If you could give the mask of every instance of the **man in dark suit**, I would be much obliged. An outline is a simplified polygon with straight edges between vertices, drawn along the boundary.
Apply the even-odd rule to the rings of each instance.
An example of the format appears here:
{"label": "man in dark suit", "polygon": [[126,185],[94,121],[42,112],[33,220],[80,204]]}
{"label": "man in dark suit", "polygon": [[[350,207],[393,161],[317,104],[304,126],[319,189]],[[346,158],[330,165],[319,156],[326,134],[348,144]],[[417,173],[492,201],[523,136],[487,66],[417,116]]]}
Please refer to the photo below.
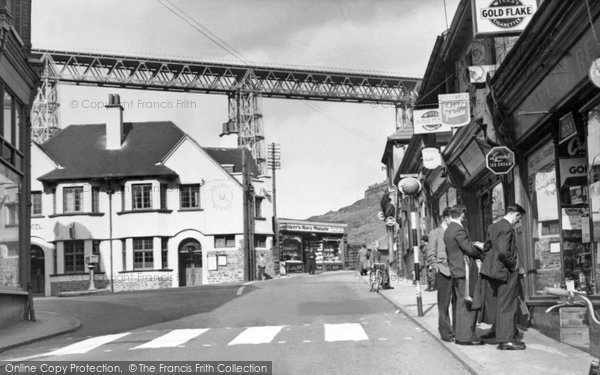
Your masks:
{"label": "man in dark suit", "polygon": [[511,204],[507,206],[506,216],[488,227],[488,239],[491,245],[491,249],[484,259],[481,270],[481,274],[486,277],[490,285],[489,292],[493,293],[484,299],[493,301],[490,306],[494,311],[490,314],[493,318],[493,325],[487,337],[495,337],[499,350],[522,350],[526,348],[525,344],[517,340],[516,316],[518,307],[519,284],[518,255],[515,238],[514,225],[519,222],[525,211],[519,204]]}
{"label": "man in dark suit", "polygon": [[[453,284],[453,290],[456,298],[455,323],[455,343],[461,345],[482,345],[485,343],[475,335],[476,320],[477,314],[476,310],[471,309],[471,298],[474,293],[474,284],[478,272],[476,260],[481,258],[481,252],[474,244],[462,223],[465,217],[465,207],[461,205],[455,205],[450,210],[450,222],[444,234],[444,241],[448,257],[448,262]],[[482,243],[474,243],[481,247]]]}
{"label": "man in dark suit", "polygon": [[438,316],[438,330],[442,340],[450,342],[454,340],[454,334],[450,318],[449,310],[451,303],[453,312],[457,303],[453,299],[452,283],[452,279],[448,263],[448,258],[444,241],[444,234],[449,222],[449,208],[446,207],[442,212],[440,226],[432,230],[429,234],[429,241],[427,245],[427,255],[428,263],[432,265],[436,280],[437,294]]}

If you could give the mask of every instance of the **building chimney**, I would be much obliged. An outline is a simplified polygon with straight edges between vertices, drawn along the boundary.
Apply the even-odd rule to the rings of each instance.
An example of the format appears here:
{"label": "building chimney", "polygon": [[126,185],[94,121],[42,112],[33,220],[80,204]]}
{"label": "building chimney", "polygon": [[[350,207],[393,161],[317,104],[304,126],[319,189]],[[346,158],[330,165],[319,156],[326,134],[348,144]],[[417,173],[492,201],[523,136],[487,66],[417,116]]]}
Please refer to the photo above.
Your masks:
{"label": "building chimney", "polygon": [[220,135],[220,147],[227,148],[238,148],[238,133],[235,124],[232,120],[227,122],[223,123],[223,131]]}
{"label": "building chimney", "polygon": [[106,107],[107,111],[106,122],[106,149],[111,150],[121,149],[123,137],[123,108],[120,103],[120,96],[117,94],[109,94],[109,101]]}

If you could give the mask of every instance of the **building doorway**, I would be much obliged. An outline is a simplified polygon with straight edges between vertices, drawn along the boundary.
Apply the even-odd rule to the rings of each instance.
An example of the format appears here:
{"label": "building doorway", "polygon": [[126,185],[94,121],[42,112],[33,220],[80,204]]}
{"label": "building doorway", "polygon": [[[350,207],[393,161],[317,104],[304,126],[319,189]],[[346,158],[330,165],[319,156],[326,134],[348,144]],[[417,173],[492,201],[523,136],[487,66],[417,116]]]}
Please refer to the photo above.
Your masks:
{"label": "building doorway", "polygon": [[31,268],[30,266],[32,292],[35,294],[45,294],[45,258],[44,251],[38,246],[31,246]]}
{"label": "building doorway", "polygon": [[197,240],[189,238],[182,241],[179,246],[179,286],[185,286],[202,285],[202,250],[201,245]]}

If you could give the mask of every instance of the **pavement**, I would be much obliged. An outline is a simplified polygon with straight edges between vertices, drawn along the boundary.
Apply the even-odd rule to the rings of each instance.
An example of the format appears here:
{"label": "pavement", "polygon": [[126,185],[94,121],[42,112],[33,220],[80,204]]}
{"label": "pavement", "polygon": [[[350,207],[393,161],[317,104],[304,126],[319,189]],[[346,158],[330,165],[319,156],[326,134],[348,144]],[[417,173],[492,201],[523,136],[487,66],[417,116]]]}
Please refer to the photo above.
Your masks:
{"label": "pavement", "polygon": [[[410,280],[392,274],[390,278],[394,289],[380,290],[379,293],[422,328],[437,339],[443,345],[473,374],[525,374],[530,375],[545,374],[588,374],[590,365],[593,358],[590,354],[553,339],[532,328],[524,332],[523,340],[527,346],[527,350],[513,351],[497,350],[497,344],[488,344],[481,346],[465,346],[441,340],[438,331],[437,292],[422,292],[422,306],[423,316],[418,316],[418,310],[416,294],[416,288]],[[479,324],[476,333],[480,335],[487,332],[490,326],[486,324]],[[369,279],[365,276],[361,277],[357,275],[367,284]]]}
{"label": "pavement", "polygon": [[[550,338],[531,328],[524,332],[523,340],[527,345],[527,349],[520,351],[505,351],[497,350],[496,345],[472,346],[463,346],[446,342],[440,340],[437,328],[438,313],[436,292],[422,292],[422,300],[423,316],[417,316],[416,288],[411,281],[395,275],[391,275],[393,289],[378,292],[424,330],[434,337],[473,374],[508,374],[523,373],[528,375],[545,374],[587,374],[593,357],[585,352]],[[36,311],[36,321],[24,321],[0,331],[0,352],[40,340],[76,330],[81,327],[81,321],[72,317],[48,312]],[[478,326],[478,334],[484,333],[489,326],[483,324]],[[369,278],[357,276],[367,284]]]}

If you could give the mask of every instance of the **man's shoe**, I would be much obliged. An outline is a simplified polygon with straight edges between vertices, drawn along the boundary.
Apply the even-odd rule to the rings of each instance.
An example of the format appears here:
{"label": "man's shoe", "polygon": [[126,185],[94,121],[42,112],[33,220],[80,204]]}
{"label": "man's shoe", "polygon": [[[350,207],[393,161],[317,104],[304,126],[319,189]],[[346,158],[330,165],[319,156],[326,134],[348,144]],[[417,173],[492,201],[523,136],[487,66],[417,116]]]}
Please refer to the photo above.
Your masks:
{"label": "man's shoe", "polygon": [[452,342],[454,341],[454,337],[448,337],[450,338],[445,337],[441,337],[441,340],[447,342]]}
{"label": "man's shoe", "polygon": [[495,331],[491,331],[485,334],[479,336],[481,337],[479,338],[484,339],[492,339],[496,337],[496,335]]}
{"label": "man's shoe", "polygon": [[521,342],[506,342],[504,343],[500,343],[497,348],[497,349],[502,350],[522,350],[526,349],[526,347],[525,343]]}
{"label": "man's shoe", "polygon": [[454,342],[458,345],[467,345],[472,346],[483,345],[485,344],[484,341],[475,339],[477,340],[469,341],[461,341],[457,340]]}

